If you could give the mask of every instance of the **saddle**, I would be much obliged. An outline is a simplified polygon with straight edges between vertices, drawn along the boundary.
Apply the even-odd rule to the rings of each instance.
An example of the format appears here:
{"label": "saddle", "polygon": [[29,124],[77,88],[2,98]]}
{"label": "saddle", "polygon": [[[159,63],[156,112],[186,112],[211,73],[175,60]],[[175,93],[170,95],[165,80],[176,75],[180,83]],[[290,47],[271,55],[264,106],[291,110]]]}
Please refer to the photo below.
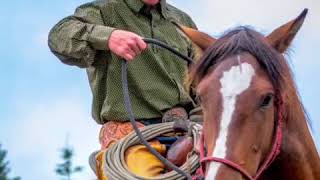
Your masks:
{"label": "saddle", "polygon": [[176,108],[174,108],[166,112],[163,117],[163,122],[174,122],[174,129],[176,134],[185,134],[185,135],[178,138],[176,140],[168,149],[166,158],[178,167],[184,164],[190,152],[192,152],[193,148],[193,143],[192,132],[190,131],[191,121],[197,123],[202,124],[202,112],[201,107],[198,107],[190,111],[189,116],[187,113],[185,109],[180,107]]}
{"label": "saddle", "polygon": [[[155,138],[151,143],[152,147],[156,149],[160,153],[177,166],[181,166],[187,159],[189,154],[193,149],[193,140],[190,132],[188,132],[190,124],[189,118],[187,113],[183,108],[177,107],[165,112],[162,119],[162,122],[170,122],[174,121],[174,132],[168,133]],[[102,146],[102,150],[94,153],[90,156],[90,165],[95,172],[99,179],[107,179],[104,173],[104,163],[105,157],[104,157],[106,150],[118,141],[132,132],[133,130],[129,122],[123,123],[111,121],[103,126],[100,133],[100,142]],[[141,145],[135,145],[126,150],[126,154],[125,157],[127,165],[131,172],[132,172],[143,177],[153,177],[172,170],[163,165],[156,157],[147,150],[145,146]],[[145,124],[138,123],[139,128],[143,128]]]}

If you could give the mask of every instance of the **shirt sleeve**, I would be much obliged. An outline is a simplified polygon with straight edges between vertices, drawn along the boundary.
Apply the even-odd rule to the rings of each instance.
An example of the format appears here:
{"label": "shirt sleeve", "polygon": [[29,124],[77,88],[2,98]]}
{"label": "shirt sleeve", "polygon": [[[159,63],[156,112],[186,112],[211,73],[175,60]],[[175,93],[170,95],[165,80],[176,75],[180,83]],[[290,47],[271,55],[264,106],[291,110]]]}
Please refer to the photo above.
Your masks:
{"label": "shirt sleeve", "polygon": [[75,10],[74,15],[67,17],[63,19],[57,24],[53,27],[49,34],[48,43],[51,50],[62,62],[66,64],[73,65],[83,68],[91,66],[94,63],[96,54],[98,50],[108,50],[108,46],[107,44],[109,37],[114,29],[114,28],[104,25],[103,19],[99,8],[95,6],[91,5],[92,6],[87,5],[85,6],[81,6]]}

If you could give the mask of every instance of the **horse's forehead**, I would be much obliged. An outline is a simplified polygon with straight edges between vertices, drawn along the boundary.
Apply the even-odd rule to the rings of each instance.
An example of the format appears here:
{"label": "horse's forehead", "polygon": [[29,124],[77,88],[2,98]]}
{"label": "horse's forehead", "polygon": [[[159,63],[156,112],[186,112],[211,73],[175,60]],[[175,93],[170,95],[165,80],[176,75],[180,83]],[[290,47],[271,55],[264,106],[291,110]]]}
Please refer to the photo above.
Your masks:
{"label": "horse's forehead", "polygon": [[246,62],[241,63],[240,61],[238,64],[233,66],[228,70],[224,71],[222,76],[220,79],[221,89],[220,91],[224,97],[236,96],[240,94],[247,89],[248,89],[255,74],[255,70],[252,65]]}
{"label": "horse's forehead", "polygon": [[[197,90],[199,95],[205,93],[213,87],[216,89],[221,88],[225,91],[232,91],[236,89],[240,90],[245,87],[242,81],[246,81],[247,77],[254,72],[253,74],[259,73],[260,75],[261,70],[259,65],[256,59],[251,55],[247,53],[242,53],[244,54],[232,56],[227,58],[216,66],[199,84]],[[226,93],[232,93],[228,92]]]}
{"label": "horse's forehead", "polygon": [[248,53],[242,53],[237,55],[236,55],[229,57],[228,57],[224,60],[215,68],[216,74],[217,75],[221,77],[222,77],[223,73],[231,69],[231,68],[240,64],[246,63],[250,65],[256,71],[260,71],[260,66],[258,63],[258,62],[255,57]]}

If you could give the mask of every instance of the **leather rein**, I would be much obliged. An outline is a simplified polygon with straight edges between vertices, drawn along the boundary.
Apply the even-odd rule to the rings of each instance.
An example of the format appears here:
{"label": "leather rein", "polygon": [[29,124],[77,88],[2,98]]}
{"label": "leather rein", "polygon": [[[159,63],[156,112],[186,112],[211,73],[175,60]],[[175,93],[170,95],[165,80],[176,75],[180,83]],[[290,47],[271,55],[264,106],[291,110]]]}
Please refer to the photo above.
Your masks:
{"label": "leather rein", "polygon": [[[178,173],[190,180],[192,179],[191,175],[185,172],[168,160],[153,148],[148,143],[143,136],[137,125],[134,114],[132,109],[128,86],[127,69],[127,65],[128,67],[127,61],[123,60],[122,63],[122,85],[125,104],[125,107],[129,117],[131,123],[134,130],[136,134],[139,138],[142,144],[146,146],[149,151],[154,155],[163,163],[168,167],[169,167],[174,170]],[[173,48],[162,42],[158,40],[149,38],[144,38],[143,40],[148,44],[153,44],[163,48],[171,52],[182,59],[190,64],[195,63],[192,59],[185,55],[179,52]]]}

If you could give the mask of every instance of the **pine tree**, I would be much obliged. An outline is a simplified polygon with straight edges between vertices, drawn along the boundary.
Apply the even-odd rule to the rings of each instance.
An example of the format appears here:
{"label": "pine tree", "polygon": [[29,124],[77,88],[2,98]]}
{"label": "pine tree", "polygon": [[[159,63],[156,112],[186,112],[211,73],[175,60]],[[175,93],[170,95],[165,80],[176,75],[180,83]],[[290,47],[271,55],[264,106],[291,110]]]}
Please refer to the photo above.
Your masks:
{"label": "pine tree", "polygon": [[74,166],[72,162],[73,156],[74,156],[74,152],[72,148],[67,144],[66,145],[61,151],[61,157],[63,161],[63,163],[57,164],[57,166],[55,170],[56,174],[57,174],[62,177],[63,180],[71,180],[72,175],[76,173],[80,172],[84,169],[83,168],[82,166]]}
{"label": "pine tree", "polygon": [[11,171],[9,167],[9,163],[10,162],[5,160],[7,153],[7,151],[2,149],[1,144],[0,145],[0,180],[20,180],[20,177],[10,178],[9,179],[8,175],[10,172]]}

